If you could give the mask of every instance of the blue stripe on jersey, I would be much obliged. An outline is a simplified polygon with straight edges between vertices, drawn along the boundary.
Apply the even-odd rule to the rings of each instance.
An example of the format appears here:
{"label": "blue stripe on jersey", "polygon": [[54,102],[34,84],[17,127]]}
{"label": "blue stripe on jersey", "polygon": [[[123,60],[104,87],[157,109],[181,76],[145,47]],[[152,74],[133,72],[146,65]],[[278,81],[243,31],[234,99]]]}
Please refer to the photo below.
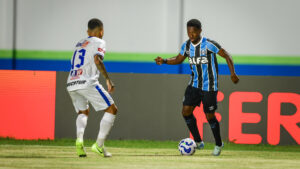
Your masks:
{"label": "blue stripe on jersey", "polygon": [[206,42],[207,44],[208,51],[209,50],[217,54],[219,51],[219,49],[212,43],[208,41]]}
{"label": "blue stripe on jersey", "polygon": [[202,90],[205,91],[209,91],[209,83],[208,72],[207,68],[208,70],[208,65],[206,64],[202,64],[202,73],[203,81]]}
{"label": "blue stripe on jersey", "polygon": [[198,88],[198,84],[199,82],[198,77],[198,73],[196,65],[192,65],[193,70],[194,74],[193,85],[192,86],[196,88]]}
{"label": "blue stripe on jersey", "polygon": [[[192,69],[194,70],[192,70],[194,74],[193,84],[192,85],[193,87],[198,88],[199,81],[198,80],[198,76],[199,76],[198,74],[197,67],[196,65],[192,65]],[[191,43],[190,48],[190,52],[189,50],[190,56],[191,57],[195,57],[195,48]]]}
{"label": "blue stripe on jersey", "polygon": [[104,93],[103,92],[98,85],[94,88],[96,88],[105,101],[108,106],[112,106],[111,105],[108,99]]}
{"label": "blue stripe on jersey", "polygon": [[218,84],[217,76],[216,69],[214,59],[215,59],[214,56],[216,55],[211,54],[211,62],[213,71],[214,83],[214,90],[217,91],[218,90],[218,86],[217,88]]}
{"label": "blue stripe on jersey", "polygon": [[183,56],[185,52],[186,48],[185,50],[186,46],[186,44],[188,42],[186,42],[184,43],[183,43],[181,47],[180,54]]}

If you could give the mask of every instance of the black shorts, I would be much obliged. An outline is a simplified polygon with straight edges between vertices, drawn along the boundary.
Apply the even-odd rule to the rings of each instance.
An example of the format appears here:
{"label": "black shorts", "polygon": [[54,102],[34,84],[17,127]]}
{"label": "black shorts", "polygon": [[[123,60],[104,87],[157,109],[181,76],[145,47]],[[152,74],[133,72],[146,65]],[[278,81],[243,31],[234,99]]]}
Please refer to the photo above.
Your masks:
{"label": "black shorts", "polygon": [[186,106],[200,106],[201,102],[203,103],[203,108],[205,113],[214,113],[217,108],[217,91],[202,91],[201,89],[195,88],[189,85],[186,89],[183,101],[183,105]]}

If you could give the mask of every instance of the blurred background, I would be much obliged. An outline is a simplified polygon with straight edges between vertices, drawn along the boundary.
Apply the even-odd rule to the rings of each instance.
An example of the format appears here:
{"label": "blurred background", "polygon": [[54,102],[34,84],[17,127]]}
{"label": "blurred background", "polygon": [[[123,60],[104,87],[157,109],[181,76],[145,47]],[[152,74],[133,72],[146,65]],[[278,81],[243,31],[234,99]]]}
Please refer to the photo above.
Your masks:
{"label": "blurred background", "polygon": [[[259,57],[247,62],[265,63],[264,57],[271,56],[285,57],[290,56],[299,57],[300,51],[298,44],[300,24],[297,20],[300,12],[297,8],[300,4],[298,0],[279,0],[275,1],[269,0],[255,0],[251,1],[245,0],[231,0],[227,1],[217,0],[210,1],[194,0],[155,0],[151,1],[143,0],[89,0],[85,1],[73,0],[60,1],[56,0],[0,0],[1,11],[0,20],[1,25],[0,30],[1,40],[0,38],[1,59],[13,58],[11,51],[16,50],[16,59],[69,60],[70,55],[62,53],[72,51],[78,40],[87,36],[86,32],[88,20],[94,17],[101,19],[104,23],[105,33],[104,38],[107,42],[107,48],[108,54],[105,60],[130,61],[152,61],[153,55],[149,58],[148,53],[169,54],[177,54],[182,43],[187,39],[186,28],[186,23],[189,19],[196,18],[202,22],[203,28],[203,35],[215,40],[236,57],[251,56],[261,56],[262,62]],[[9,68],[13,66],[2,60],[0,68]],[[124,53],[138,53],[139,55],[128,55]],[[15,68],[22,68],[18,61]],[[269,58],[268,62],[276,62]],[[285,64],[284,58],[279,58]],[[119,53],[116,59],[115,52]],[[49,65],[49,69],[55,69]],[[298,58],[293,58],[299,62]],[[35,68],[33,64],[31,69]]]}
{"label": "blurred background", "polygon": [[[219,115],[221,122],[222,137],[226,140],[238,143],[255,144],[265,143],[272,144],[300,144],[300,50],[299,45],[300,33],[299,11],[300,1],[294,0],[209,0],[84,0],[0,0],[0,90],[2,95],[1,104],[0,136],[24,139],[75,138],[75,114],[70,99],[65,90],[65,85],[75,44],[81,39],[86,37],[87,23],[90,18],[100,18],[104,24],[104,39],[107,43],[107,53],[105,57],[105,64],[117,86],[117,91],[113,96],[121,111],[109,139],[144,139],[177,140],[189,135],[188,131],[180,114],[182,97],[189,78],[190,69],[187,63],[174,66],[156,66],[152,60],[158,55],[165,58],[177,55],[183,42],[187,40],[186,23],[189,19],[198,18],[202,23],[202,35],[214,40],[232,54],[237,74],[242,78],[239,85],[233,85],[230,80],[229,70],[224,59],[218,58],[220,74]],[[213,137],[203,115],[202,109],[198,108],[194,111],[205,139],[211,141]],[[86,135],[87,138],[96,138],[98,123],[102,115],[92,113]]]}

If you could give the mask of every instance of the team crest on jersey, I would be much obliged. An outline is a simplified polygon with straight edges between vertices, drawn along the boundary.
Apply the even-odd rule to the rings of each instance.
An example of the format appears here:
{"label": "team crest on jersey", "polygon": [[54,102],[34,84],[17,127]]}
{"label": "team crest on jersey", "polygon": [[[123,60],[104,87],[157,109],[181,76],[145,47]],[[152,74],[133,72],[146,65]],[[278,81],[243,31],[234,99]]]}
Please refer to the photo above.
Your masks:
{"label": "team crest on jersey", "polygon": [[206,56],[207,54],[207,50],[205,49],[203,50],[201,50],[200,55],[202,56]]}
{"label": "team crest on jersey", "polygon": [[185,52],[187,56],[188,55],[191,53],[188,51]]}
{"label": "team crest on jersey", "polygon": [[78,70],[73,70],[70,72],[71,80],[78,79],[80,75],[84,74],[83,73],[83,70],[81,69],[76,69]]}

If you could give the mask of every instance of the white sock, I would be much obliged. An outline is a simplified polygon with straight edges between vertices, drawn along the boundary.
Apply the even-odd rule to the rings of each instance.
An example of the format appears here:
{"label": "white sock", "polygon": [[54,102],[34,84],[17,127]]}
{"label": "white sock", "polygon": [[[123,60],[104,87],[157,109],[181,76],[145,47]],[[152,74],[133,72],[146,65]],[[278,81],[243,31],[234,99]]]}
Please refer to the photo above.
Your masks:
{"label": "white sock", "polygon": [[87,123],[88,116],[84,114],[79,114],[77,117],[76,121],[77,133],[77,139],[80,139],[78,140],[83,141],[83,137],[84,133]]}
{"label": "white sock", "polygon": [[104,144],[104,142],[111,129],[111,128],[113,125],[116,115],[114,115],[110,113],[105,112],[105,113],[100,123],[100,128],[98,136],[97,141],[96,141],[99,147],[103,146]]}

